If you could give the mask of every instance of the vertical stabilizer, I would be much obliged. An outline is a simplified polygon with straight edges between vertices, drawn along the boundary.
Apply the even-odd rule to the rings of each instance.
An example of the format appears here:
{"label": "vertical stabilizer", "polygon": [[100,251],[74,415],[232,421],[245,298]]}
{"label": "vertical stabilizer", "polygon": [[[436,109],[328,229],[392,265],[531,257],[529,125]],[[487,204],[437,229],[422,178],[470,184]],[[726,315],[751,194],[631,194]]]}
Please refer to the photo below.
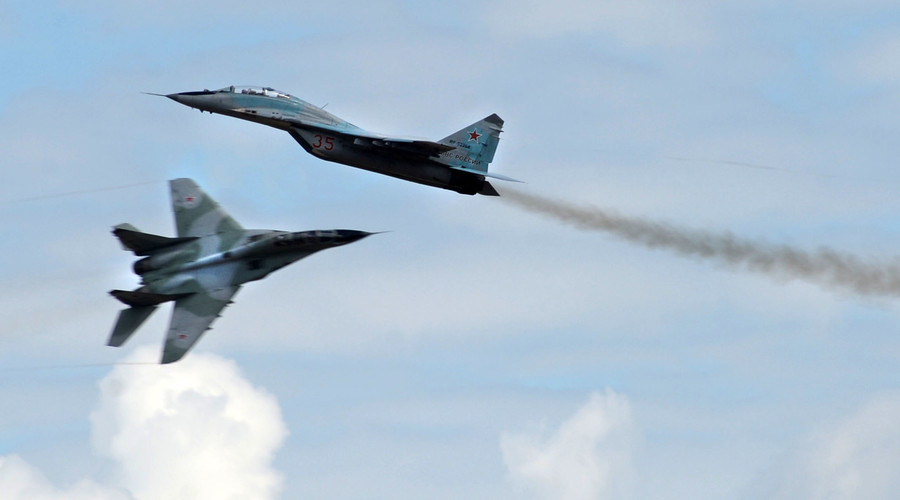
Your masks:
{"label": "vertical stabilizer", "polygon": [[442,162],[457,169],[461,169],[475,173],[487,173],[489,163],[493,160],[498,145],[504,121],[497,115],[493,114],[439,141],[439,143],[452,146],[456,149],[443,153],[440,157]]}

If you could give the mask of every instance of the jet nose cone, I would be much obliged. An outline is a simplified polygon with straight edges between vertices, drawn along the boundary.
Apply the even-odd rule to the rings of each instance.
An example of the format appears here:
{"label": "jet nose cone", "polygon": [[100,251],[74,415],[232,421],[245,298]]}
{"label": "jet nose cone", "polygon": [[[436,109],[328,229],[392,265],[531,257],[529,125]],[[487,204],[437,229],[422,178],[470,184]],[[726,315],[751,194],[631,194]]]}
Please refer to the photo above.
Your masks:
{"label": "jet nose cone", "polygon": [[217,92],[207,90],[201,91],[192,91],[175,93],[164,95],[167,97],[177,102],[187,105],[197,107],[197,105],[206,105],[211,102],[208,97],[213,95]]}
{"label": "jet nose cone", "polygon": [[353,230],[340,230],[340,235],[342,240],[346,243],[350,243],[355,242],[376,233],[371,233],[363,231]]}
{"label": "jet nose cone", "polygon": [[197,92],[177,92],[173,94],[166,94],[166,97],[180,103],[189,105],[194,104],[197,100]]}
{"label": "jet nose cone", "polygon": [[144,94],[154,96],[166,97],[176,101],[177,102],[182,102],[182,96],[188,93],[180,93],[164,94],[149,92],[141,92]]}

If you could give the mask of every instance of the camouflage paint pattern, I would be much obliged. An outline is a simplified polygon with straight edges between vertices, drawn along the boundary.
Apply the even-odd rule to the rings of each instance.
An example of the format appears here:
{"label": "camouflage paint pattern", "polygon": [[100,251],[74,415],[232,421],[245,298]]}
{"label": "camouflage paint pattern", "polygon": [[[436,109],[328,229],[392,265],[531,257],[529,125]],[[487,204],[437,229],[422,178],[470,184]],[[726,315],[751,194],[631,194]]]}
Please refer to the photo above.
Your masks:
{"label": "camouflage paint pattern", "polygon": [[169,182],[177,237],[172,238],[142,233],[128,223],[115,226],[113,231],[125,248],[145,257],[134,263],[134,270],[141,278],[141,287],[133,291],[115,290],[110,293],[131,308],[121,311],[108,344],[121,346],[162,302],[174,301],[175,305],[164,345],[162,363],[170,363],[183,357],[231,300],[243,283],[261,279],[274,271],[321,250],[357,241],[372,233],[344,229],[295,232],[268,230],[245,230],[191,179],[176,179]]}

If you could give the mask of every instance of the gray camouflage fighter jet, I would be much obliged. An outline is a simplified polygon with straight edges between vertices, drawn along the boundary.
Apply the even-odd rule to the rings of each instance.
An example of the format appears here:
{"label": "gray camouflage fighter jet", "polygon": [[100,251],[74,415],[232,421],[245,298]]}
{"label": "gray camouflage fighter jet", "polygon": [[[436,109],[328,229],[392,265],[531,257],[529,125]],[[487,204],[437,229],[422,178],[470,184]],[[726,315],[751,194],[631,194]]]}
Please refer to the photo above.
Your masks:
{"label": "gray camouflage fighter jet", "polygon": [[499,194],[485,177],[517,182],[512,178],[488,172],[488,165],[493,160],[504,121],[497,115],[493,114],[437,142],[422,140],[392,137],[367,131],[335,116],[316,106],[283,92],[267,87],[239,87],[231,86],[213,91],[207,90],[167,94],[168,98],[185,105],[204,111],[226,115],[263,124],[286,131],[309,153],[323,160],[339,163],[426,185],[438,187],[470,195],[478,194],[495,196]]}
{"label": "gray camouflage fighter jet", "polygon": [[141,277],[141,287],[133,291],[114,290],[109,293],[130,307],[121,311],[108,342],[110,346],[120,347],[162,302],[175,301],[160,363],[171,363],[182,358],[230,302],[242,284],[263,278],[272,272],[321,250],[355,242],[373,233],[354,230],[321,230],[297,232],[266,230],[245,230],[191,179],[176,179],[169,182],[177,234],[175,238],[143,233],[130,224],[118,224],[112,231],[124,248],[143,258],[135,262],[132,270]]}

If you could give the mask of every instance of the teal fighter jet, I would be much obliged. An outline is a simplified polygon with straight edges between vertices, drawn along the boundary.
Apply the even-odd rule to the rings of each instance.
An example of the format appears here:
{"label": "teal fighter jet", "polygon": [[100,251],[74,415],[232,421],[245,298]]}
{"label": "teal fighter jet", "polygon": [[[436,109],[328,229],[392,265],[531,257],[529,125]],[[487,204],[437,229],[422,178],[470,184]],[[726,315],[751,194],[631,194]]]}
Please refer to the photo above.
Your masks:
{"label": "teal fighter jet", "polygon": [[494,157],[504,120],[493,114],[437,142],[393,137],[367,131],[289,94],[267,87],[238,87],[232,86],[221,89],[174,93],[165,96],[177,102],[200,110],[244,119],[287,131],[307,152],[321,159],[355,167],[426,185],[438,187],[470,195],[478,194],[494,196],[499,194],[485,178],[516,181],[508,177],[487,172]]}
{"label": "teal fighter jet", "polygon": [[319,251],[357,241],[373,233],[345,229],[295,232],[244,229],[191,179],[170,180],[171,199],[177,231],[175,238],[143,233],[130,224],[118,224],[112,231],[124,248],[143,258],[134,263],[133,270],[141,279],[141,286],[134,291],[114,290],[109,293],[129,307],[120,312],[108,342],[110,346],[120,347],[162,302],[175,301],[160,363],[170,363],[181,359],[227,306],[242,284],[264,278],[272,272]]}

